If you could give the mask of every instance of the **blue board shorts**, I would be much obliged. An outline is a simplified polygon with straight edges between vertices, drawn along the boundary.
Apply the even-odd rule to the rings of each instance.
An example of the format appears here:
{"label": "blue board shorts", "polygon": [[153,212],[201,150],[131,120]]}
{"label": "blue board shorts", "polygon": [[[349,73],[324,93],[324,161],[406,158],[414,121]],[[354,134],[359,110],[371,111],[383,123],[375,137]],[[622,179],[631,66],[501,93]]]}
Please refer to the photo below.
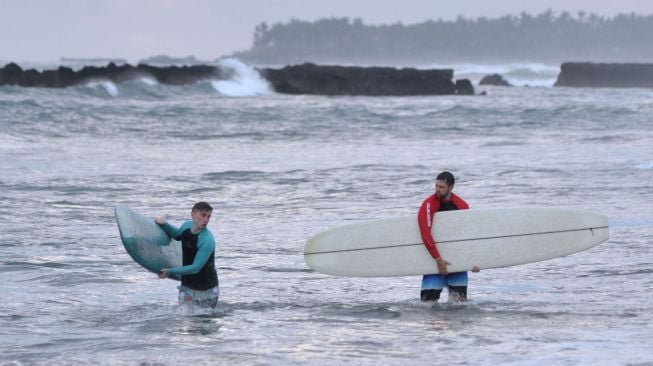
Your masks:
{"label": "blue board shorts", "polygon": [[422,291],[427,290],[442,290],[446,286],[460,287],[464,286],[468,286],[468,272],[456,272],[445,275],[436,274],[424,275],[423,278],[421,288]]}
{"label": "blue board shorts", "polygon": [[220,292],[218,286],[212,288],[204,291],[199,290],[195,290],[182,285],[183,286],[178,286],[179,292],[178,300],[180,305],[187,305],[189,304],[203,308],[216,308],[218,301]]}

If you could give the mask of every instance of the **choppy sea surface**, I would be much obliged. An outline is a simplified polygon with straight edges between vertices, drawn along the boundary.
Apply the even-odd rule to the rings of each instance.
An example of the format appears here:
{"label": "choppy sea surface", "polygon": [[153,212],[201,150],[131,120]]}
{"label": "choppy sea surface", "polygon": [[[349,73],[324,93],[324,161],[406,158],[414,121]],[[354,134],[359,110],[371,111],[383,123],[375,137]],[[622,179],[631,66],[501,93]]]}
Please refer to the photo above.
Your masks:
{"label": "choppy sea surface", "polygon": [[[513,74],[532,79],[528,87],[477,87],[486,96],[392,97],[287,96],[271,93],[254,71],[240,65],[236,78],[181,87],[162,86],[148,79],[115,85],[104,81],[67,89],[0,87],[0,364],[129,365],[227,364],[486,365],[653,365],[653,89],[552,88],[551,70],[521,65]],[[548,261],[470,274],[469,302],[448,302],[446,294],[437,306],[419,302],[420,277],[350,278],[328,276],[308,270],[301,253],[306,240],[322,230],[345,223],[415,213],[423,199],[432,193],[434,176],[444,169],[457,175],[456,192],[474,208],[545,206],[580,208],[609,216],[610,240],[584,252]],[[214,313],[188,316],[178,311],[176,282],[159,279],[133,262],[122,246],[113,214],[114,205],[126,205],[148,216],[164,216],[177,225],[189,217],[191,204],[203,199],[215,207],[210,227],[218,241],[217,263],[221,286],[220,304]]]}

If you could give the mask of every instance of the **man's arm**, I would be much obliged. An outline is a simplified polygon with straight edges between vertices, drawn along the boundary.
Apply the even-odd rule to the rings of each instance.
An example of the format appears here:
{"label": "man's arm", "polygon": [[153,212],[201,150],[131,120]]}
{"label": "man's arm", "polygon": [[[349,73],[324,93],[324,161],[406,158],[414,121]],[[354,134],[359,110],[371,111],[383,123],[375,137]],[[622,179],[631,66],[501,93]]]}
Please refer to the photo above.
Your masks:
{"label": "man's arm", "polygon": [[435,260],[437,265],[438,271],[441,274],[447,274],[447,270],[446,266],[450,264],[447,260],[442,259],[437,249],[435,241],[431,233],[431,229],[434,223],[434,217],[433,213],[438,210],[437,204],[432,196],[423,202],[418,213],[418,224],[423,242],[428,251]]}
{"label": "man's arm", "polygon": [[440,255],[438,251],[434,240],[431,233],[433,213],[434,205],[430,197],[423,202],[419,210],[418,215],[418,223],[422,240],[426,248],[433,258],[436,259],[440,257]]}
{"label": "man's arm", "polygon": [[165,219],[158,217],[154,219],[156,220],[155,221],[164,231],[171,238],[178,241],[182,238],[180,236],[182,231],[182,230],[168,223]]}

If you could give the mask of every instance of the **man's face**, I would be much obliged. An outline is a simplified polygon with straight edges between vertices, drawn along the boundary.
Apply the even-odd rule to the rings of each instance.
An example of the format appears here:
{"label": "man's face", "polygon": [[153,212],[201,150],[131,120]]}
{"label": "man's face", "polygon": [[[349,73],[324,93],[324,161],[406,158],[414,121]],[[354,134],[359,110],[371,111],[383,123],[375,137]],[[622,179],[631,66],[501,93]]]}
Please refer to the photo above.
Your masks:
{"label": "man's face", "polygon": [[198,229],[202,230],[206,228],[208,224],[211,217],[212,211],[204,211],[194,210],[196,211],[192,211],[191,215],[193,222]]}
{"label": "man's face", "polygon": [[435,187],[435,192],[439,199],[449,199],[453,187],[448,185],[445,180],[436,180]]}

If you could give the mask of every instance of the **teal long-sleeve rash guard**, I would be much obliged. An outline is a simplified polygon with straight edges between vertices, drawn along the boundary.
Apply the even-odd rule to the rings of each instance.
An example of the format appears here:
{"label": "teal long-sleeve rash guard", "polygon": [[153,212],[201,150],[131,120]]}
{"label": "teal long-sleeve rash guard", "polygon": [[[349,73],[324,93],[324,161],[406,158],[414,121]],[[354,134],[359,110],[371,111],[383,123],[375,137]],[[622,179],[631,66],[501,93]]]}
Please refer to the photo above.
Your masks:
{"label": "teal long-sleeve rash guard", "polygon": [[[168,275],[191,275],[199,273],[201,269],[205,266],[211,255],[215,250],[215,241],[213,235],[207,228],[198,233],[197,244],[197,252],[192,264],[182,266],[168,269]],[[159,226],[173,239],[178,241],[181,240],[182,233],[186,230],[190,230],[192,226],[192,221],[187,221],[182,224],[180,228],[178,228],[168,223]]]}

